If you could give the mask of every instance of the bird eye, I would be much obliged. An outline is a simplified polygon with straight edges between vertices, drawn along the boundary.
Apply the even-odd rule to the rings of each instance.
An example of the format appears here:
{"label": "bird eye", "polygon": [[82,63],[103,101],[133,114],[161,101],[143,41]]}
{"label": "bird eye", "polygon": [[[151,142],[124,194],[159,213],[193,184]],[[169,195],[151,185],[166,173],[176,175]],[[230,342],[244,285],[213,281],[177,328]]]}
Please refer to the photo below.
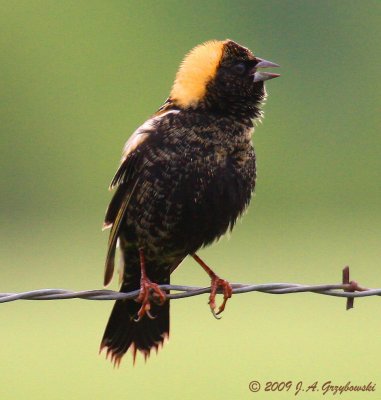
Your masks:
{"label": "bird eye", "polygon": [[233,65],[232,69],[234,72],[235,73],[241,75],[246,71],[246,65],[243,63],[239,63],[234,65]]}

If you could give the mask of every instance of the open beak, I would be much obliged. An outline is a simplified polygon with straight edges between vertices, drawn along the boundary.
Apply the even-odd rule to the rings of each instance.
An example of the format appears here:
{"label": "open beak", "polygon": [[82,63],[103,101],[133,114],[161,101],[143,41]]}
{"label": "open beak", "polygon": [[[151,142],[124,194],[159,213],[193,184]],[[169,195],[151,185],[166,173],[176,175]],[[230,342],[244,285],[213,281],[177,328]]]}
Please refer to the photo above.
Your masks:
{"label": "open beak", "polygon": [[255,59],[259,62],[255,65],[253,77],[254,77],[254,82],[259,82],[275,78],[280,76],[280,74],[273,73],[260,71],[256,70],[259,68],[280,67],[279,65],[270,61],[265,60],[258,57]]}

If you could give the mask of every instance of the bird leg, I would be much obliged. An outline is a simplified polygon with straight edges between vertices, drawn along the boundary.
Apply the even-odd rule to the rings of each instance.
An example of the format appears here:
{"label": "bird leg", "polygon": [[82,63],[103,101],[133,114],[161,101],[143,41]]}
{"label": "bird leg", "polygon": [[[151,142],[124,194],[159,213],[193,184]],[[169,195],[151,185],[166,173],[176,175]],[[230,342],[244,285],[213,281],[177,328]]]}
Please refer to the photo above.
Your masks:
{"label": "bird leg", "polygon": [[[218,315],[224,311],[226,304],[228,300],[232,295],[232,287],[229,282],[221,278],[209,268],[202,259],[195,254],[192,254],[192,256],[195,260],[207,273],[211,279],[211,291],[209,299],[209,304],[213,315],[218,319]],[[216,313],[216,304],[215,300],[218,288],[222,288],[223,294],[223,302],[219,307]]]}
{"label": "bird leg", "polygon": [[150,302],[150,298],[151,294],[157,298],[160,305],[166,301],[166,294],[161,290],[157,284],[152,282],[148,277],[146,272],[146,268],[145,257],[143,248],[139,248],[140,262],[141,273],[140,286],[140,292],[136,300],[138,302],[142,303],[142,304],[137,314],[138,319],[134,320],[137,322],[141,320],[145,314],[151,319],[155,318],[150,312],[151,306]]}

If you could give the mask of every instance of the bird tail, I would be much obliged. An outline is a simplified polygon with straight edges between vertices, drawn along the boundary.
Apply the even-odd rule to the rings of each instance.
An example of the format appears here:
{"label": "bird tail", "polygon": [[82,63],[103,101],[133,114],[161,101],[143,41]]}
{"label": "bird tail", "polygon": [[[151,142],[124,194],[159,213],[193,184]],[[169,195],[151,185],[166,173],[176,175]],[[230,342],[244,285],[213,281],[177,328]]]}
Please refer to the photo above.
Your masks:
{"label": "bird tail", "polygon": [[[146,361],[153,347],[157,352],[159,348],[169,336],[169,300],[167,300],[161,305],[151,302],[151,306],[150,313],[153,319],[146,314],[137,322],[137,314],[140,308],[141,304],[133,299],[127,299],[116,301],[106,327],[100,347],[100,353],[103,349],[107,349],[106,358],[110,357],[115,366],[119,365],[124,354],[131,348],[134,364],[136,357],[137,351],[141,351]],[[140,273],[125,276],[120,292],[128,292],[139,289],[140,285]],[[158,284],[170,284],[170,271],[167,269],[156,269],[156,273],[149,276],[152,281]]]}

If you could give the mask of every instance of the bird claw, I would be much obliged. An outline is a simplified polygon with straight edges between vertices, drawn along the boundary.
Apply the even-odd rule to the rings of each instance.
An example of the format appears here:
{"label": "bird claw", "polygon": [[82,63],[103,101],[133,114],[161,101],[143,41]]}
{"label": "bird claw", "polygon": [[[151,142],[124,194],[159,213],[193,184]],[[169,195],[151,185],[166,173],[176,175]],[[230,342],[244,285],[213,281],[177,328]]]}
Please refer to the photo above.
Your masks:
{"label": "bird claw", "polygon": [[[209,304],[211,311],[213,315],[216,319],[220,319],[219,315],[223,312],[226,306],[228,300],[232,295],[232,287],[229,282],[214,275],[211,282],[211,293],[209,299]],[[217,313],[216,310],[217,306],[215,300],[218,288],[222,288],[223,294],[223,302],[218,308]]]}
{"label": "bird claw", "polygon": [[138,323],[146,314],[149,319],[154,319],[157,318],[150,313],[151,306],[150,299],[151,293],[159,305],[162,305],[166,300],[166,295],[159,287],[156,283],[151,282],[147,277],[141,280],[140,292],[138,296],[135,301],[142,303],[142,304],[137,314],[137,318],[133,320]]}

